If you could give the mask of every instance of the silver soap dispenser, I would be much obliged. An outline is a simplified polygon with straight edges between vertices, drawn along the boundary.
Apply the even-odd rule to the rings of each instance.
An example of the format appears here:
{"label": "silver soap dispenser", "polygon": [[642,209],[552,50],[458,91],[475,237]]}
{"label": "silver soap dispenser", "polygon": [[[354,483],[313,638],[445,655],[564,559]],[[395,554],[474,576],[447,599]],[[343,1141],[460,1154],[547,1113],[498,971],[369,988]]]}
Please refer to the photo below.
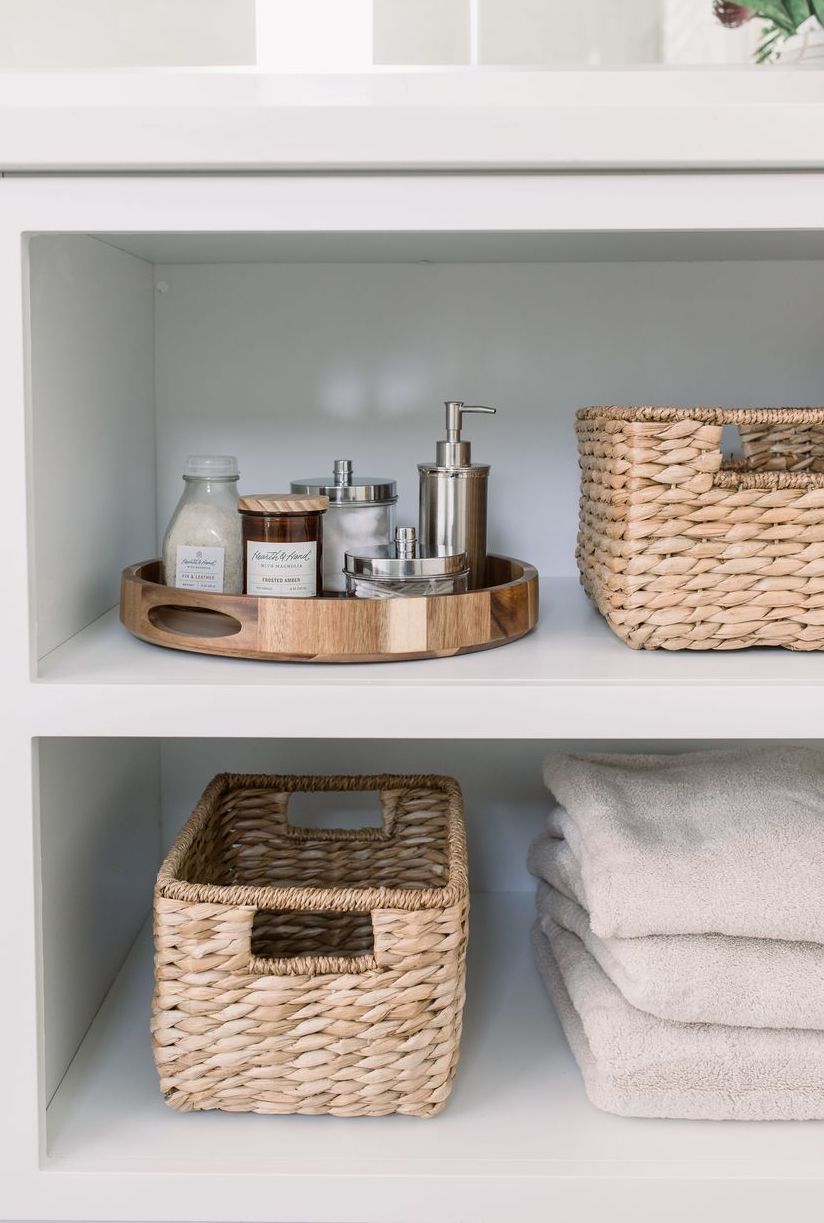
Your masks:
{"label": "silver soap dispenser", "polygon": [[462,419],[467,412],[493,414],[497,409],[480,405],[467,405],[460,401],[445,401],[446,417],[446,438],[437,442],[435,464],[418,464],[420,476],[420,543],[424,555],[450,555],[466,552],[470,566],[469,585],[474,589],[484,586],[486,577],[487,497],[489,465],[471,463],[471,442],[461,439]]}

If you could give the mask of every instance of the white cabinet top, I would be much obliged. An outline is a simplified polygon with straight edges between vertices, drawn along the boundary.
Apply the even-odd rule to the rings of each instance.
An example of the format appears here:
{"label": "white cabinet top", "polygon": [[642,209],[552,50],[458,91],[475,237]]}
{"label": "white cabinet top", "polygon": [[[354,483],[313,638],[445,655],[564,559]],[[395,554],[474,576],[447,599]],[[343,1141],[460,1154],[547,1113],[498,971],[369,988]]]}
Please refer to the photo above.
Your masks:
{"label": "white cabinet top", "polygon": [[153,70],[85,74],[0,74],[0,171],[241,171],[322,169],[327,170],[534,170],[659,168],[800,168],[824,166],[824,73],[811,68],[755,68],[568,71],[490,69],[379,71],[367,75],[267,76],[252,72],[188,72]]}

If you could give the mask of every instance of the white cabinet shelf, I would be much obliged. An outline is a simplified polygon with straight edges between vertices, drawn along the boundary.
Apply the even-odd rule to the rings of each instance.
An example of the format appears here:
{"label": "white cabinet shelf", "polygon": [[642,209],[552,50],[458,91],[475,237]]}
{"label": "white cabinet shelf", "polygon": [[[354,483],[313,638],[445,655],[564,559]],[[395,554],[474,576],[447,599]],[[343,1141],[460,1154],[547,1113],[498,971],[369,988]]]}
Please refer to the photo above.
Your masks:
{"label": "white cabinet shelf", "polygon": [[824,694],[824,656],[773,649],[727,652],[634,652],[613,635],[573,578],[541,580],[541,620],[535,633],[511,645],[469,655],[410,663],[347,665],[264,663],[204,657],[152,646],[130,637],[113,610],[40,661],[39,680],[30,686],[32,730],[35,734],[253,736],[263,734],[337,738],[621,738],[806,737],[813,731]]}
{"label": "white cabinet shelf", "polygon": [[[592,1108],[531,959],[528,936],[534,905],[529,895],[501,894],[473,897],[468,1000],[461,1060],[452,1097],[443,1113],[430,1120],[394,1117],[378,1119],[278,1118],[214,1113],[177,1114],[165,1106],[158,1090],[147,1033],[147,1004],[151,979],[151,946],[147,931],[141,936],[79,1050],[48,1110],[48,1169],[61,1183],[67,1213],[83,1214],[98,1182],[115,1175],[134,1217],[271,1220],[295,1223],[444,1223],[459,1219],[495,1223],[508,1216],[523,1222],[601,1218],[694,1223],[696,1208],[720,1200],[745,1209],[752,1223],[773,1221],[778,1200],[795,1223],[815,1215],[791,1212],[800,1200],[796,1182],[806,1177],[820,1183],[824,1123],[749,1124],[624,1120]],[[162,1201],[154,1191],[157,1180],[165,1186]]]}

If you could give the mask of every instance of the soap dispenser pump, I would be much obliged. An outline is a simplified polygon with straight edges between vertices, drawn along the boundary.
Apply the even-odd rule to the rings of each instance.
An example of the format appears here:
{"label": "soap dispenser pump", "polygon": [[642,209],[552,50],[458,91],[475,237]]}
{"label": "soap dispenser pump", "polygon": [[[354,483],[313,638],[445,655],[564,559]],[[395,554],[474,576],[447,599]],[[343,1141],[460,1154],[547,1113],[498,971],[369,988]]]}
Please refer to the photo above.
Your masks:
{"label": "soap dispenser pump", "polygon": [[481,405],[468,405],[460,401],[445,401],[446,417],[446,438],[437,441],[435,464],[418,464],[420,476],[420,540],[424,556],[451,555],[463,552],[467,554],[470,569],[469,584],[472,589],[483,587],[486,579],[487,494],[490,466],[471,462],[471,442],[462,438],[463,416],[468,412],[494,414],[497,409]]}

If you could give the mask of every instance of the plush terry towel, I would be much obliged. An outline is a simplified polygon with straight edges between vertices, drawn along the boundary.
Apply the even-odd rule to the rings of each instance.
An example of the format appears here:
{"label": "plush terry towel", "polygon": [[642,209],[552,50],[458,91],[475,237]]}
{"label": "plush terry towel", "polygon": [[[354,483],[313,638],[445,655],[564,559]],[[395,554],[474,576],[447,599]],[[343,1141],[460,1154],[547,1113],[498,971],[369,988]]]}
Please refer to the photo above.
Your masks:
{"label": "plush terry towel", "polygon": [[625,756],[550,754],[545,765],[544,779],[559,804],[550,816],[550,832],[566,838],[580,873],[581,892],[594,932],[601,937],[712,933],[824,943],[824,752],[785,747],[663,756]]}
{"label": "plush terry towel", "polygon": [[577,936],[604,972],[633,1006],[660,1018],[689,1023],[707,1023],[755,1027],[824,1029],[824,947],[820,944],[739,938],[719,935],[651,936],[636,939],[600,938],[592,932],[585,909],[542,881],[538,889],[538,910],[541,927],[546,934],[554,923]]}
{"label": "plush terry towel", "polygon": [[620,1115],[693,1119],[782,1120],[824,1119],[824,1033],[684,1024],[658,1019],[634,1008],[607,978],[575,935],[551,925],[549,937],[536,925],[533,936],[537,962],[584,1078],[587,1093],[595,1106]]}

